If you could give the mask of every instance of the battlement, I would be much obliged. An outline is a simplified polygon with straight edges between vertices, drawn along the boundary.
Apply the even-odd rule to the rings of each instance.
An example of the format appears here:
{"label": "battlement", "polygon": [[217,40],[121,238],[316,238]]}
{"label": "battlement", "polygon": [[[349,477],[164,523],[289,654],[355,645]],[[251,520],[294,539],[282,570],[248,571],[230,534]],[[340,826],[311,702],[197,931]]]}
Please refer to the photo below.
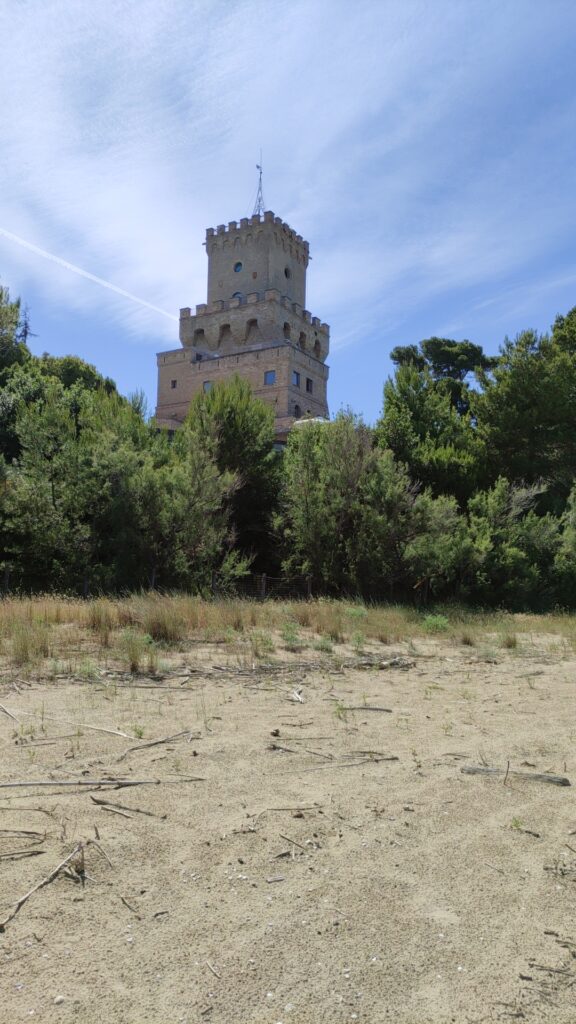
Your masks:
{"label": "battlement", "polygon": [[309,244],[285,222],[271,211],[267,211],[261,216],[256,214],[249,218],[241,218],[240,222],[234,221],[206,230],[206,245],[214,246],[219,244],[226,245],[238,239],[241,243],[247,238],[252,236],[255,228],[268,229],[272,228],[278,244],[288,244],[294,248],[299,258],[307,264],[309,257]]}
{"label": "battlement", "polygon": [[226,300],[217,300],[209,304],[205,303],[196,305],[194,315],[190,307],[180,308],[180,321],[186,320],[192,317],[196,318],[209,317],[213,314],[234,310],[261,302],[271,302],[278,303],[287,310],[294,314],[323,334],[329,335],[329,325],[323,322],[297,303],[292,301],[288,296],[283,295],[276,289],[268,289],[264,292],[251,292],[241,298],[233,298]]}

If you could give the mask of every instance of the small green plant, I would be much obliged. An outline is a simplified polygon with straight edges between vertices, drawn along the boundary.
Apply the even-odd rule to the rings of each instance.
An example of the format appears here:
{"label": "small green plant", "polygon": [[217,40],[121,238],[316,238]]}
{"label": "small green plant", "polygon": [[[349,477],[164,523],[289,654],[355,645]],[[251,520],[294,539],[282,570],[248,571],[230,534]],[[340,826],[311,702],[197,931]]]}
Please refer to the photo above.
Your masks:
{"label": "small green plant", "polygon": [[517,817],[513,817],[510,827],[515,830],[522,830],[524,826],[522,820]]}
{"label": "small green plant", "polygon": [[443,633],[449,630],[449,621],[446,616],[439,614],[429,614],[424,617],[423,622],[423,627],[425,631],[432,634]]}
{"label": "small green plant", "polygon": [[145,733],[144,727],[140,725],[133,725],[133,730],[135,738],[141,739],[144,737]]}
{"label": "small green plant", "polygon": [[367,615],[367,611],[365,607],[361,605],[356,605],[346,608],[346,613],[350,618],[358,620],[364,619]]}
{"label": "small green plant", "polygon": [[314,645],[315,650],[321,653],[332,653],[333,649],[332,643],[329,637],[325,636],[321,636],[318,640]]}
{"label": "small green plant", "polygon": [[168,599],[153,602],[145,607],[142,619],[142,627],[152,640],[170,645],[178,643],[184,639],[187,632],[185,620],[175,604]]}
{"label": "small green plant", "polygon": [[263,631],[258,630],[253,632],[250,638],[251,649],[254,657],[258,659],[270,654],[274,651],[274,643],[270,634]]}
{"label": "small green plant", "polygon": [[301,646],[301,642],[299,632],[296,623],[292,621],[287,621],[282,628],[282,638],[286,649],[290,651],[297,651]]}
{"label": "small green plant", "polygon": [[98,676],[98,670],[96,665],[91,659],[84,659],[79,664],[76,671],[79,678],[86,680],[95,680]]}
{"label": "small green plant", "polygon": [[443,731],[446,736],[451,736],[453,733],[453,723],[451,722],[443,722],[442,727]]}
{"label": "small green plant", "polygon": [[337,719],[341,721],[346,721],[346,715],[347,713],[345,705],[340,701],[337,701],[334,706],[334,714]]}
{"label": "small green plant", "polygon": [[363,653],[365,642],[365,637],[363,633],[358,631],[352,635],[351,642],[353,647],[357,655],[361,655]]}

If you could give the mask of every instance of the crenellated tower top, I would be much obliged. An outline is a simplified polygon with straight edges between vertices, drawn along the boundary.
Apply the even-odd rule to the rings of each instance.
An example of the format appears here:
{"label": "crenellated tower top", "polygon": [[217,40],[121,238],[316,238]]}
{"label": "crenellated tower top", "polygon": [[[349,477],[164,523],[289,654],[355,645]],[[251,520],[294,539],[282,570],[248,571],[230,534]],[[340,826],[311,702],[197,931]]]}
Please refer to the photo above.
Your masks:
{"label": "crenellated tower top", "polygon": [[210,228],[206,232],[206,247],[208,258],[208,303],[235,298],[244,298],[248,293],[276,289],[284,296],[304,307],[306,295],[306,271],[309,260],[309,245],[304,239],[271,211],[266,211],[262,216],[258,215]]}

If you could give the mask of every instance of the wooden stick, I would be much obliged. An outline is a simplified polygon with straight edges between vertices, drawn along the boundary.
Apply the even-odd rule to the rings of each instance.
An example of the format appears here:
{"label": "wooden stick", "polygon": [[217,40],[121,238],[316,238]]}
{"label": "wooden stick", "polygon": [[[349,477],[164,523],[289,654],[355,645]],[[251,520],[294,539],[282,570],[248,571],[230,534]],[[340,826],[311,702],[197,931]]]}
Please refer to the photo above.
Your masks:
{"label": "wooden stick", "polygon": [[179,784],[185,782],[193,782],[206,781],[205,777],[188,777],[175,780],[164,780],[160,779],[144,780],[134,780],[117,778],[68,780],[38,781],[23,781],[4,783],[0,783],[0,788],[42,787],[51,786],[69,787],[80,786],[110,786],[114,788],[122,788],[143,785]]}
{"label": "wooden stick", "polygon": [[184,736],[188,736],[195,739],[199,739],[202,737],[199,733],[192,736],[191,730],[187,729],[168,737],[145,743],[134,746],[128,749],[116,759],[116,763],[122,761],[126,756],[132,752],[147,749],[159,745],[168,743]]}
{"label": "wooden stick", "polygon": [[367,758],[353,762],[335,763],[333,762],[310,768],[295,769],[279,773],[280,774],[294,774],[302,772],[315,772],[321,770],[353,767],[369,763],[375,764],[384,761],[398,761],[400,757],[394,756],[383,757]]}
{"label": "wooden stick", "polygon": [[286,841],[299,848],[305,852],[308,852],[305,847],[300,844],[289,837],[283,834],[279,833],[280,838],[282,838]]}
{"label": "wooden stick", "polygon": [[8,853],[0,854],[0,860],[13,859],[20,859],[39,855],[43,855],[46,851],[33,849],[35,850],[23,849],[25,850],[16,850]]}
{"label": "wooden stick", "polygon": [[0,933],[4,932],[7,924],[16,916],[22,907],[30,898],[37,891],[52,882],[64,867],[77,856],[83,853],[85,844],[80,841],[74,848],[70,854],[54,868],[52,872],[16,901],[14,908],[4,920],[0,921]]}
{"label": "wooden stick", "polygon": [[222,977],[210,963],[207,959],[206,964],[211,972],[216,978],[220,979]]}
{"label": "wooden stick", "polygon": [[[128,734],[122,731],[102,727],[98,727],[84,723],[76,723],[72,721],[58,718],[53,716],[45,715],[43,717],[49,720],[54,721],[73,726],[78,729],[86,729],[105,733],[118,736],[124,738],[131,739],[132,737]],[[36,713],[20,712],[20,713],[29,717],[38,717]]]}
{"label": "wooden stick", "polygon": [[100,799],[90,794],[90,798],[95,804],[103,806],[118,808],[125,811],[142,814],[147,816],[151,816],[163,820],[167,818],[167,814],[159,815],[149,811],[117,803],[112,803],[104,799]]}
{"label": "wooden stick", "polygon": [[12,713],[2,704],[0,704],[0,710],[6,714],[6,715],[19,724],[20,724],[20,720]]}
{"label": "wooden stick", "polygon": [[132,816],[128,813],[127,813],[120,809],[113,806],[102,805],[102,810],[122,816],[131,820]]}
{"label": "wooden stick", "polygon": [[359,711],[378,712],[393,713],[393,710],[388,708],[377,706],[359,705],[361,706],[344,706],[343,711]]}
{"label": "wooden stick", "polygon": [[472,766],[465,766],[460,769],[461,773],[472,775],[482,774],[491,775],[504,775],[511,774],[518,778],[534,781],[542,782],[560,786],[570,786],[571,784],[567,777],[550,774],[546,774],[522,772],[513,770],[508,773],[508,770],[490,767]]}

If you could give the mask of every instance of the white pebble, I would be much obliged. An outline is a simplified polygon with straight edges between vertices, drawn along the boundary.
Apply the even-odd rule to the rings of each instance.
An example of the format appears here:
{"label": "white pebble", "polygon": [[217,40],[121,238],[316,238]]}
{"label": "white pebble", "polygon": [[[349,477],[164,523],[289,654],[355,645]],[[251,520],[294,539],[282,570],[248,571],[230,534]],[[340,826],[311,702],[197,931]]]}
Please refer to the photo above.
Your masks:
{"label": "white pebble", "polygon": [[55,1005],[59,1005],[65,1002],[65,997],[61,995],[59,995],[55,997],[53,1001]]}

